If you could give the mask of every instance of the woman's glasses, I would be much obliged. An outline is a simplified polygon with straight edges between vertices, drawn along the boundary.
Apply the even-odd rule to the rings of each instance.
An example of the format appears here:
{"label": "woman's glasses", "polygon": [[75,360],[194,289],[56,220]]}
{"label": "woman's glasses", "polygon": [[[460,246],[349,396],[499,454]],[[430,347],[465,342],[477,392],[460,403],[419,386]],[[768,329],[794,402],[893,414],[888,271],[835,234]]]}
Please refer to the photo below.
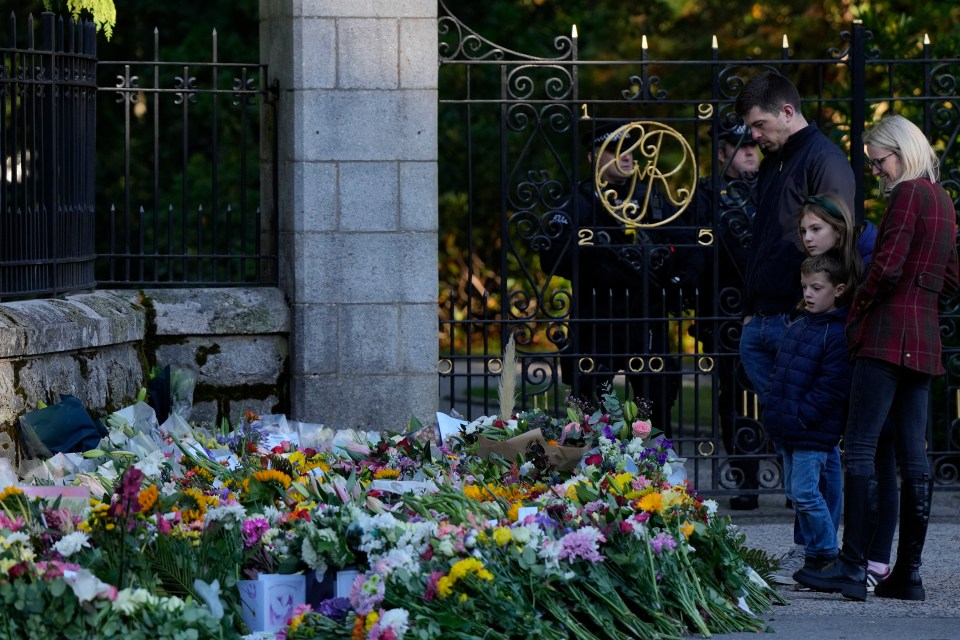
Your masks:
{"label": "woman's glasses", "polygon": [[867,158],[867,164],[873,169],[880,171],[882,167],[884,161],[891,156],[896,155],[896,152],[891,152],[885,156],[875,159]]}

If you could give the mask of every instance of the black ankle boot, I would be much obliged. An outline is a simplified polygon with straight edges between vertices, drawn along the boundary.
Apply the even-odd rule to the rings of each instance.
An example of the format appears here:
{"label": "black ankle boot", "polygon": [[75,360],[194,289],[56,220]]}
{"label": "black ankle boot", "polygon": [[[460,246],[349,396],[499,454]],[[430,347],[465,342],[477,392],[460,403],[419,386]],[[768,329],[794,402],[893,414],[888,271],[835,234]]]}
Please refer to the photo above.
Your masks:
{"label": "black ankle boot", "polygon": [[804,568],[794,573],[794,579],[800,584],[817,591],[833,593],[838,592],[847,598],[862,601],[867,597],[866,575],[867,571],[867,558],[876,525],[878,513],[878,501],[877,482],[874,476],[858,476],[846,474],[844,481],[844,526],[843,547],[837,560],[818,571]]}
{"label": "black ankle boot", "polygon": [[896,563],[890,577],[877,585],[873,593],[879,597],[918,601],[925,601],[925,592],[919,572],[921,558],[928,526],[933,486],[933,480],[926,474],[921,478],[904,478],[901,485],[900,508],[900,534]]}
{"label": "black ankle boot", "polygon": [[814,572],[818,572],[837,560],[837,557],[832,557],[814,556],[806,555],[803,566],[798,571],[794,573],[793,577],[796,582],[797,578],[797,574],[801,571]]}

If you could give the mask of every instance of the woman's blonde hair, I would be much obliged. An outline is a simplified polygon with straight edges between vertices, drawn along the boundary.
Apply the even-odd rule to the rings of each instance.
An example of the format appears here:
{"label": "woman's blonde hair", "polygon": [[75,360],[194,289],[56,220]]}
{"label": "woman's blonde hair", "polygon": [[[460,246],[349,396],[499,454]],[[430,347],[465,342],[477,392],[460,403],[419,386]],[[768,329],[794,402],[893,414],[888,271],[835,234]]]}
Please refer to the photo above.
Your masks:
{"label": "woman's blonde hair", "polygon": [[881,192],[886,193],[903,181],[924,178],[936,183],[939,178],[939,163],[936,154],[922,131],[912,122],[900,115],[889,115],[884,117],[875,125],[863,134],[863,143],[895,153],[899,157],[903,170],[898,179],[891,184],[885,184],[883,178],[879,179]]}
{"label": "woman's blonde hair", "polygon": [[840,197],[832,193],[807,196],[800,209],[798,219],[798,233],[803,241],[799,226],[804,216],[808,214],[815,216],[833,229],[839,235],[838,244],[827,253],[834,256],[841,264],[848,277],[847,288],[851,295],[862,277],[863,269],[863,261],[857,246],[858,233],[853,214]]}

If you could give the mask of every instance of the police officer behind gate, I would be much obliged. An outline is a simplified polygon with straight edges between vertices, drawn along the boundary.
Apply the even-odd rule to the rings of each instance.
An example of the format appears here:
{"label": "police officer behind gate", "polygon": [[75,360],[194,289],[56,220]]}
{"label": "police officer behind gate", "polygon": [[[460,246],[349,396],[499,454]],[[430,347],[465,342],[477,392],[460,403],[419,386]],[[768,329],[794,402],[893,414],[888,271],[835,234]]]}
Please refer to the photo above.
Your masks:
{"label": "police officer behind gate", "polygon": [[[638,181],[630,195],[628,177],[634,169],[634,158],[628,150],[617,159],[616,154],[622,122],[608,122],[593,126],[590,120],[581,139],[591,166],[590,177],[580,182],[567,205],[547,218],[546,230],[551,241],[539,256],[544,271],[573,280],[572,285],[577,304],[569,322],[569,333],[560,343],[561,381],[572,386],[574,395],[594,394],[619,371],[624,370],[636,397],[651,400],[653,425],[672,438],[670,414],[680,386],[678,358],[663,355],[669,354],[666,312],[679,312],[679,295],[669,288],[676,269],[673,243],[685,240],[675,228],[629,228],[605,209],[593,183],[597,169],[608,186],[603,191],[615,190],[611,203],[619,206],[629,198],[641,209],[646,201],[647,185]],[[650,194],[645,222],[652,223],[670,218],[677,210],[656,187]],[[632,142],[628,135],[621,141],[624,151]],[[574,280],[574,260],[579,264]]]}
{"label": "police officer behind gate", "polygon": [[[757,453],[764,442],[762,428],[756,420],[749,419],[738,413],[738,401],[749,381],[745,375],[737,375],[739,357],[740,307],[750,240],[750,228],[756,208],[756,175],[760,161],[759,150],[749,127],[741,122],[723,126],[719,130],[715,171],[719,174],[716,189],[717,212],[714,217],[715,188],[712,176],[701,178],[698,184],[697,225],[712,228],[717,254],[716,289],[714,277],[712,256],[698,263],[704,267],[699,279],[698,295],[695,306],[698,321],[687,330],[703,344],[703,351],[716,354],[719,423],[725,451],[729,456]],[[734,460],[729,463],[731,479],[739,489],[757,489],[758,462],[752,459]],[[730,507],[736,510],[757,509],[758,496],[745,494],[732,497]]]}

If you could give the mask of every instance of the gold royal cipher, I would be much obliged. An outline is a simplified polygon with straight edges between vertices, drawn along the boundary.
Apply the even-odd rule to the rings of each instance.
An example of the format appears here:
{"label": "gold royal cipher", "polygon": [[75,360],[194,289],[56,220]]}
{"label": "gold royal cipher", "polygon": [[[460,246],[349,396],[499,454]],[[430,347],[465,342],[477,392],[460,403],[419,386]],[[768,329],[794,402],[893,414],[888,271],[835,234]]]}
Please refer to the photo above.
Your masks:
{"label": "gold royal cipher", "polygon": [[[598,150],[598,158],[605,151],[609,151],[614,155],[609,162],[597,166],[594,178],[596,190],[605,209],[629,228],[651,228],[667,224],[682,214],[692,201],[695,192],[697,171],[692,148],[678,131],[666,125],[652,121],[633,121],[622,126],[608,136]],[[628,177],[629,188],[626,194],[618,195],[600,176],[625,153],[632,153],[634,158],[633,168]],[[651,222],[646,221],[652,192],[657,185],[663,195],[677,208],[674,214],[665,219]],[[638,183],[645,183],[647,187],[643,200],[638,207],[633,197]]]}

